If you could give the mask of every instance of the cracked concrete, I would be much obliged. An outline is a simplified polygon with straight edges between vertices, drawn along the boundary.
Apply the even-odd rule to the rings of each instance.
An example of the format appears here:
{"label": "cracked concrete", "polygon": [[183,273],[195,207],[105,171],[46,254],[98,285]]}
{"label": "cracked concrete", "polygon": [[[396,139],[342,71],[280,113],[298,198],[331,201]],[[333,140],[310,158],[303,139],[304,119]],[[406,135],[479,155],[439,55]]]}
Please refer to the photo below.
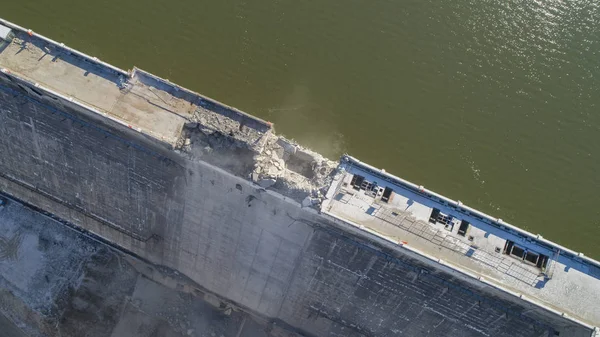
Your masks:
{"label": "cracked concrete", "polygon": [[301,202],[308,197],[310,201],[307,206],[318,207],[327,188],[331,182],[337,163],[276,134],[270,129],[263,132],[201,107],[196,112],[193,118],[195,122],[186,124],[181,137],[177,144],[177,148],[191,160],[202,160],[223,168],[236,175],[247,178],[264,188],[270,188],[297,201]]}

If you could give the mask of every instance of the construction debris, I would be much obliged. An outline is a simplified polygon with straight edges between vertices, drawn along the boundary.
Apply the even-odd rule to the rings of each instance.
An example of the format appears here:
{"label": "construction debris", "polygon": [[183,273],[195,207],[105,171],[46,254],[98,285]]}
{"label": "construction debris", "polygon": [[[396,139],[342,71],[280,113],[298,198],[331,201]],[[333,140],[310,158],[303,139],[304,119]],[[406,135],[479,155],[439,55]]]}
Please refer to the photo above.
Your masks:
{"label": "construction debris", "polygon": [[[181,137],[177,145],[177,149],[192,159],[200,159],[227,170],[236,175],[249,179],[261,187],[274,189],[280,193],[308,206],[318,207],[326,188],[330,183],[337,164],[317,153],[303,147],[290,140],[275,134],[272,128],[262,129],[242,120],[236,120],[236,115],[231,118],[207,109],[201,104],[196,110],[190,123],[186,124]],[[311,202],[303,202],[308,197]]]}

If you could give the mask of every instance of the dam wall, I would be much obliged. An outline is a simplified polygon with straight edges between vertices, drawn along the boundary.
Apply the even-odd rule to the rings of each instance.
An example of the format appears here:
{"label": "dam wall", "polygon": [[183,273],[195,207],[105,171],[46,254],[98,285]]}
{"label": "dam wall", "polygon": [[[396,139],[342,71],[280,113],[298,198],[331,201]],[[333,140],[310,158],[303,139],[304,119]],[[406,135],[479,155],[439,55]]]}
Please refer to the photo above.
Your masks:
{"label": "dam wall", "polygon": [[[235,113],[228,116],[219,111],[228,107],[185,95],[201,118],[185,117],[176,144],[152,136],[38,85],[17,74],[4,72],[0,77],[0,190],[96,235],[155,264],[165,266],[186,275],[203,288],[223,299],[299,334],[307,336],[505,336],[592,336],[590,327],[524,300],[364,232],[306,205],[298,189],[279,186],[279,182],[249,178],[256,173],[254,161],[262,160],[271,130],[258,120],[239,122],[249,117]],[[254,137],[251,144],[244,143],[234,131],[227,133],[214,130],[227,121],[221,119],[233,120],[234,129]],[[298,157],[286,156],[299,172],[307,174]],[[148,78],[154,88],[169,84]],[[293,154],[303,153],[301,148],[294,148]],[[289,152],[283,143],[280,151]]]}

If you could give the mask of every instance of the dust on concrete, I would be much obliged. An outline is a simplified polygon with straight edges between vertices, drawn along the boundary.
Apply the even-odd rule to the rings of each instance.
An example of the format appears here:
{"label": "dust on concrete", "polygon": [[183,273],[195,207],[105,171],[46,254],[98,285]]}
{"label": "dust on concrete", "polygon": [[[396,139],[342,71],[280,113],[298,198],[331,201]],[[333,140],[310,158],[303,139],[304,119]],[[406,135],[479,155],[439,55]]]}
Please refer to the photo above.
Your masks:
{"label": "dust on concrete", "polygon": [[270,188],[301,203],[305,207],[319,207],[327,188],[331,182],[338,163],[330,160],[315,152],[301,146],[294,142],[276,134],[270,124],[268,127],[248,118],[244,120],[216,112],[200,105],[192,117],[193,122],[186,124],[176,149],[193,160],[202,160],[226,170],[236,175],[250,180],[263,188]]}

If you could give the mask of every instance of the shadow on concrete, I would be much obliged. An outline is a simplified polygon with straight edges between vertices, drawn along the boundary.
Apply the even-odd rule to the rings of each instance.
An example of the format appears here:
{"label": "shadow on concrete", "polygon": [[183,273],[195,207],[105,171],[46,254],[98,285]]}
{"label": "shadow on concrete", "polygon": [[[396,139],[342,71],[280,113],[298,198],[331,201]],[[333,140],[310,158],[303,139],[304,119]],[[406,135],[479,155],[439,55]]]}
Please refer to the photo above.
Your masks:
{"label": "shadow on concrete", "polygon": [[47,52],[37,61],[41,61],[46,55],[52,56],[52,61],[55,62],[59,59],[76,67],[84,70],[84,76],[88,76],[90,73],[102,78],[113,83],[118,86],[119,84],[119,76],[111,69],[105,67],[79,56],[68,53],[60,47],[55,45],[50,44],[38,38],[30,37],[25,34],[19,34],[18,37],[23,40],[23,45],[16,54],[27,48],[26,44],[32,44],[41,50]]}

